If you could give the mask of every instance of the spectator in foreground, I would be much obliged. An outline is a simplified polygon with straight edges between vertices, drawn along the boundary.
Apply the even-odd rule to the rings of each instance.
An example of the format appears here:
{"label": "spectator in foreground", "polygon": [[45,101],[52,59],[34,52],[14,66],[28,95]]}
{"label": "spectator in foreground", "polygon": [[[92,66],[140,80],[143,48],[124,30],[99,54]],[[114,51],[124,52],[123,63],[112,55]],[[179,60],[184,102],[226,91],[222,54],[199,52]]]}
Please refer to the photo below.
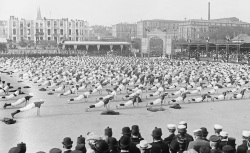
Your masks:
{"label": "spectator in foreground", "polygon": [[62,143],[63,144],[63,148],[65,148],[65,149],[64,153],[69,153],[73,150],[71,150],[73,142],[73,140],[72,142],[70,137],[65,137]]}

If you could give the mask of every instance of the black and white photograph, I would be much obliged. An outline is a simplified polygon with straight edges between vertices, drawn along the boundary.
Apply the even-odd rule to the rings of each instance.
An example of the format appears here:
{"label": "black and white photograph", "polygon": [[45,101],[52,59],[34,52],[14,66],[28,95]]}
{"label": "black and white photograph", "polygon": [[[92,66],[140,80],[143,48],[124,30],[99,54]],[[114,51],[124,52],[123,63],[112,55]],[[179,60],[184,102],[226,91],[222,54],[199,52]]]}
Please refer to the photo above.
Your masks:
{"label": "black and white photograph", "polygon": [[250,15],[250,0],[70,0],[0,0],[0,153],[250,153]]}

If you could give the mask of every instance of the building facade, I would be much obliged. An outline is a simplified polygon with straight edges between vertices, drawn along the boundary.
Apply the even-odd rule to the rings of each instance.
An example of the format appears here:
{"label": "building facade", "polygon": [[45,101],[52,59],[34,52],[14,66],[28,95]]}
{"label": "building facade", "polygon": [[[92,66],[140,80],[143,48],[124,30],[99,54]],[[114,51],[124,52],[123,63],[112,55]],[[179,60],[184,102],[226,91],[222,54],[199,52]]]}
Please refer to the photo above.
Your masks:
{"label": "building facade", "polygon": [[239,26],[243,27],[248,28],[250,29],[250,23],[242,22],[238,19],[234,17],[230,18],[215,19],[209,20],[201,20],[193,19],[185,21],[179,24],[179,28],[178,32],[179,34],[179,38],[194,40],[194,41],[200,39],[200,34],[206,32],[211,32],[221,27],[234,27]]}
{"label": "building facade", "polygon": [[7,38],[7,22],[5,21],[0,21],[0,38]]}
{"label": "building facade", "polygon": [[7,39],[14,40],[12,41],[18,42],[22,40],[21,39],[35,41],[33,42],[37,43],[42,40],[50,40],[54,41],[59,42],[63,40],[82,41],[87,40],[89,36],[89,25],[87,21],[81,20],[71,20],[67,18],[57,19],[51,19],[41,18],[41,14],[39,9],[36,20],[31,20],[19,19],[13,16],[10,16],[9,20],[5,23],[7,23]]}
{"label": "building facade", "polygon": [[127,41],[130,41],[137,36],[137,26],[136,24],[120,23],[118,24],[116,24],[112,26],[112,35],[113,37]]}
{"label": "building facade", "polygon": [[178,34],[179,24],[183,22],[184,21],[172,20],[160,20],[156,19],[154,20],[144,20],[137,22],[137,38],[145,38],[147,37],[147,33],[151,31],[150,30],[158,29],[165,32],[172,33],[173,33],[176,38],[178,37]]}

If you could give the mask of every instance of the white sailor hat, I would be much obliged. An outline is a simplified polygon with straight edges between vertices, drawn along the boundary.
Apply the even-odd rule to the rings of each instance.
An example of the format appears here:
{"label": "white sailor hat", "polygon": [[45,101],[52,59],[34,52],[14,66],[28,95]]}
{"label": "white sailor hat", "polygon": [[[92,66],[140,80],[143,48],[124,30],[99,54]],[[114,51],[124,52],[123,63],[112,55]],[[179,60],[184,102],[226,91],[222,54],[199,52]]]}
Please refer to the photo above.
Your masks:
{"label": "white sailor hat", "polygon": [[215,124],[214,127],[214,129],[223,129],[223,127],[221,125],[217,124]]}
{"label": "white sailor hat", "polygon": [[186,126],[184,125],[178,125],[178,127],[176,128],[181,129],[186,129]]}
{"label": "white sailor hat", "polygon": [[187,125],[187,122],[186,121],[183,121],[179,122],[179,125]]}
{"label": "white sailor hat", "polygon": [[228,136],[228,132],[224,131],[221,131],[220,134],[220,136],[224,137]]}
{"label": "white sailor hat", "polygon": [[168,124],[167,127],[170,131],[171,130],[176,129],[176,125],[174,124]]}
{"label": "white sailor hat", "polygon": [[247,137],[247,138],[250,137],[250,131],[243,131],[242,134],[242,136]]}
{"label": "white sailor hat", "polygon": [[194,135],[198,136],[202,136],[202,130],[201,129],[197,129],[193,131]]}
{"label": "white sailor hat", "polygon": [[39,99],[39,102],[44,102],[46,100],[43,99]]}

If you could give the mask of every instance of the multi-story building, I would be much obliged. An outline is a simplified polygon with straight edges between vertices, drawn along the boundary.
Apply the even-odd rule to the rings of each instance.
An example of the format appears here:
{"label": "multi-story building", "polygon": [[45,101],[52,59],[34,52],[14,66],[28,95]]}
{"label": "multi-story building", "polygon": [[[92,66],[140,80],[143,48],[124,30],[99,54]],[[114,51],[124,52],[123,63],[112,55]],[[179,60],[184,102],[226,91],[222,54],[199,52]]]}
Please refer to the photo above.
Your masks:
{"label": "multi-story building", "polygon": [[87,21],[81,20],[69,20],[68,18],[58,19],[50,19],[42,18],[41,15],[40,8],[38,11],[36,20],[31,20],[19,19],[13,16],[11,16],[9,20],[7,22],[7,38],[17,42],[21,41],[22,39],[35,41],[35,43],[40,41],[41,40],[53,40],[58,42],[62,40],[82,41],[86,40],[89,36],[89,26]]}
{"label": "multi-story building", "polygon": [[147,37],[147,33],[151,31],[150,30],[158,28],[159,29],[165,32],[172,33],[176,34],[175,35],[175,36],[179,36],[178,35],[179,24],[183,22],[184,21],[172,20],[160,20],[157,19],[153,20],[144,20],[137,22],[137,37],[140,38],[145,38]]}
{"label": "multi-story building", "polygon": [[201,20],[193,19],[185,21],[179,24],[179,28],[178,32],[179,34],[179,38],[187,39],[196,40],[200,38],[200,34],[206,32],[211,32],[221,27],[234,27],[239,26],[243,27],[248,28],[250,29],[250,23],[242,22],[237,18],[233,17],[231,18],[214,19],[210,20]]}
{"label": "multi-story building", "polygon": [[136,24],[120,23],[118,24],[116,24],[112,26],[112,33],[113,37],[127,41],[131,41],[131,39],[136,37],[137,35],[137,26]]}
{"label": "multi-story building", "polygon": [[5,21],[0,21],[0,38],[7,38],[7,22]]}

